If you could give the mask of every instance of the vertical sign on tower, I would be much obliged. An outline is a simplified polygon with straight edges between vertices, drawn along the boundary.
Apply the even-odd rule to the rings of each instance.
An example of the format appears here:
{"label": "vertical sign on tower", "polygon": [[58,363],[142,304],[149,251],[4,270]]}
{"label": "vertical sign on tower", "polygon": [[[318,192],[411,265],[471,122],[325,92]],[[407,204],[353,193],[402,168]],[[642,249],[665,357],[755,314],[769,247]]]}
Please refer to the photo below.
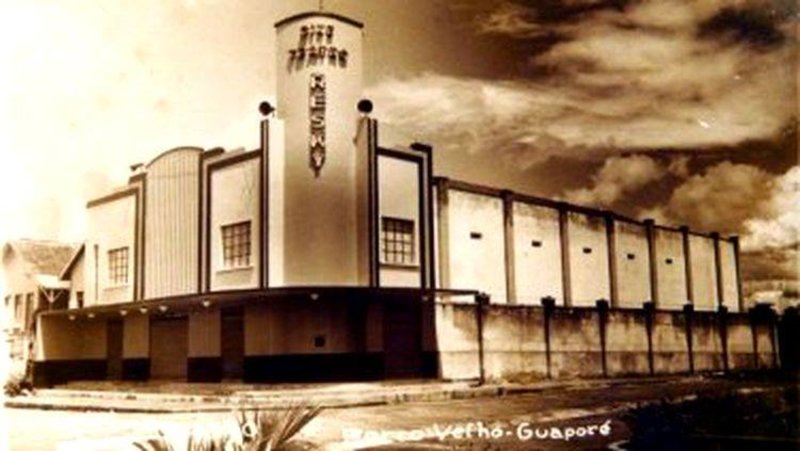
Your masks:
{"label": "vertical sign on tower", "polygon": [[317,178],[325,161],[325,79],[324,74],[318,73],[312,73],[310,80],[310,98],[309,96],[310,118],[310,165],[314,172]]}

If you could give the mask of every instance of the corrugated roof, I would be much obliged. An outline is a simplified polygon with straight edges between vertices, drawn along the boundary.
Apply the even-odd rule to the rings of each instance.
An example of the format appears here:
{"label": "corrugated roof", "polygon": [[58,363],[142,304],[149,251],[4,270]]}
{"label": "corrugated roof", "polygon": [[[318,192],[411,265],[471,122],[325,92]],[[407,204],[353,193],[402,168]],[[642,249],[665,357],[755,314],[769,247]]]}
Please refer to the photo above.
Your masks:
{"label": "corrugated roof", "polygon": [[6,245],[11,247],[18,255],[21,258],[31,265],[33,270],[38,274],[47,275],[59,276],[65,266],[71,259],[79,247],[79,244],[50,241],[30,240],[25,239],[9,241]]}

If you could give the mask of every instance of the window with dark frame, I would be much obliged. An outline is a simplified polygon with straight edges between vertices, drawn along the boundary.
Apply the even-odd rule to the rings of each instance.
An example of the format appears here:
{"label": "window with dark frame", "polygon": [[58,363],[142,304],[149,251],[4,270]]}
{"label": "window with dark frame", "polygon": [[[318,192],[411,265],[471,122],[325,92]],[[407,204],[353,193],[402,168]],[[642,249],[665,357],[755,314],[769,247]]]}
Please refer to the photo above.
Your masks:
{"label": "window with dark frame", "polygon": [[415,263],[414,240],[414,221],[410,220],[390,217],[381,217],[381,251],[382,263],[391,264],[405,264],[410,265]]}
{"label": "window with dark frame", "polygon": [[112,249],[108,251],[108,278],[110,285],[115,286],[128,284],[128,250],[127,246],[122,248]]}
{"label": "window with dark frame", "polygon": [[251,263],[251,221],[241,222],[222,226],[223,266],[226,269],[248,267]]}

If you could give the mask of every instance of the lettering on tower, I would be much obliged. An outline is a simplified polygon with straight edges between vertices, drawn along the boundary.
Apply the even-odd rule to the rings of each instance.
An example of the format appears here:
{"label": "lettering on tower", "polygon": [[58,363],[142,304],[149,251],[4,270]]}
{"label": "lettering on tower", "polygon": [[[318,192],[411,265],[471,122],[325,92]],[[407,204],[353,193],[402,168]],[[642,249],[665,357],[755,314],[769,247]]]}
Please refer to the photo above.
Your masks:
{"label": "lettering on tower", "polygon": [[337,48],[334,44],[334,26],[320,23],[316,24],[303,25],[300,29],[298,47],[288,50],[290,67],[294,66],[298,68],[305,66],[322,65],[326,63],[333,66],[346,67],[348,58],[348,51],[343,48]]}
{"label": "lettering on tower", "polygon": [[326,147],[325,146],[325,114],[326,110],[325,83],[325,78],[324,74],[318,73],[312,73],[310,80],[309,103],[310,133],[309,149],[310,155],[310,165],[317,178],[325,162]]}

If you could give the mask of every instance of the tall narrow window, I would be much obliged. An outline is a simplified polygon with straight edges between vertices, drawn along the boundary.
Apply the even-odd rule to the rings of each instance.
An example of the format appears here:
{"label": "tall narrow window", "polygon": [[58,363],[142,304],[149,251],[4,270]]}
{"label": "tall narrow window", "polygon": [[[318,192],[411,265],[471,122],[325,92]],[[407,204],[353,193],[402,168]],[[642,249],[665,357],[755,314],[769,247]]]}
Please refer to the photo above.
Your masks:
{"label": "tall narrow window", "polygon": [[77,291],[76,294],[77,308],[83,308],[84,304],[84,291]]}
{"label": "tall narrow window", "polygon": [[108,281],[111,286],[116,286],[128,284],[128,250],[127,246],[122,248],[113,249],[108,251]]}
{"label": "tall narrow window", "polygon": [[387,217],[382,217],[381,242],[382,243],[381,250],[382,262],[389,264],[414,264],[415,255],[414,248],[414,221],[403,219]]}
{"label": "tall narrow window", "polygon": [[238,223],[222,226],[223,264],[224,268],[238,268],[250,266],[251,250],[251,221],[247,221]]}

